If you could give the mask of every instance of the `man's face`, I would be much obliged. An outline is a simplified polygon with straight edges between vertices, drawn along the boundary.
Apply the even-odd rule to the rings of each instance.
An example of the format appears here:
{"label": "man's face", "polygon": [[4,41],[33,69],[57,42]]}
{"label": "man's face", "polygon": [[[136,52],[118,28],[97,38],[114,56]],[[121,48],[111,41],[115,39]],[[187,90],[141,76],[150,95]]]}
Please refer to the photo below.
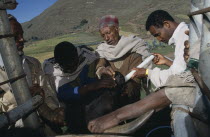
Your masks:
{"label": "man's face", "polygon": [[12,31],[15,36],[15,41],[17,48],[18,52],[23,52],[24,45],[23,30],[20,24],[17,22],[13,20],[11,21],[10,22]]}
{"label": "man's face", "polygon": [[112,27],[105,27],[100,29],[100,33],[103,38],[106,42],[107,44],[112,45],[117,45],[118,42],[120,38],[119,33],[119,28],[114,26],[110,26]]}
{"label": "man's face", "polygon": [[169,39],[172,37],[173,31],[172,33],[171,29],[164,25],[162,28],[160,28],[153,26],[150,27],[149,30],[151,34],[152,35],[159,41],[164,43],[168,43]]}
{"label": "man's face", "polygon": [[78,57],[74,59],[74,62],[69,63],[71,62],[66,63],[61,66],[63,70],[64,73],[70,73],[70,74],[76,71],[79,65],[79,58]]}

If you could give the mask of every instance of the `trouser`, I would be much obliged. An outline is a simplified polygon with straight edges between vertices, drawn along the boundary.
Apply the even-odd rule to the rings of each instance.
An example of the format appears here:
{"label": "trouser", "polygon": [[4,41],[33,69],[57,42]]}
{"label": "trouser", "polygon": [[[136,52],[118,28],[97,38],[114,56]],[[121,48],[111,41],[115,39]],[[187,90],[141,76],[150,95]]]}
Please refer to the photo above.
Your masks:
{"label": "trouser", "polygon": [[[210,135],[210,101],[203,95],[198,87],[196,87],[196,94],[194,106],[195,107],[191,108],[185,105],[172,105],[172,109],[171,116],[172,120],[171,124],[174,131],[174,133],[175,137],[209,137]],[[192,114],[188,113],[191,112],[192,112]]]}

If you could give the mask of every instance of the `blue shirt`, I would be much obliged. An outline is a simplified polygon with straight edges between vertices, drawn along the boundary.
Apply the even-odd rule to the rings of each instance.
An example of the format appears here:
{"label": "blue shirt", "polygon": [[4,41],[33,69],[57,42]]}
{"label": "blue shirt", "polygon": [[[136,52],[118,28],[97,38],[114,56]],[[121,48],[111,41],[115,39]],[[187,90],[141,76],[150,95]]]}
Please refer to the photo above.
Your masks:
{"label": "blue shirt", "polygon": [[96,81],[97,79],[95,72],[95,62],[93,62],[93,63],[89,65],[85,65],[83,69],[80,73],[78,77],[73,81],[65,84],[59,87],[58,90],[58,99],[66,103],[76,103],[83,102],[83,96],[80,95],[78,91],[80,87],[84,86],[85,85],[89,84]]}

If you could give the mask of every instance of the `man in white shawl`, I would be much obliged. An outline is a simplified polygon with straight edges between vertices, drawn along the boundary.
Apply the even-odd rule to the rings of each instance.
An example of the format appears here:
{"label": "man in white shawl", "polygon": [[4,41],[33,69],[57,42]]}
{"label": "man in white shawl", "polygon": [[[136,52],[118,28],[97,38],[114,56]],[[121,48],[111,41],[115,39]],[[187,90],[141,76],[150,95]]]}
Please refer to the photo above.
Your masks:
{"label": "man in white shawl", "polygon": [[[135,103],[128,105],[117,110],[109,114],[94,120],[89,123],[88,127],[91,132],[102,132],[107,129],[117,125],[122,121],[140,116],[146,112],[153,109],[158,111],[172,104],[172,106],[186,106],[180,109],[181,111],[184,110],[186,114],[195,107],[195,99],[197,92],[197,85],[190,71],[186,69],[186,63],[184,57],[184,47],[185,49],[184,42],[189,39],[185,32],[187,29],[187,24],[183,23],[178,24],[166,11],[158,10],[150,14],[147,20],[146,27],[154,37],[163,42],[171,42],[176,44],[175,55],[175,59],[173,62],[165,58],[159,54],[155,54],[156,58],[153,60],[157,64],[164,64],[172,67],[167,70],[161,70],[157,68],[150,70],[142,68],[135,68],[136,72],[132,77],[148,77],[152,80],[153,84],[157,86],[161,86],[157,92],[153,93],[141,100]],[[192,58],[198,57],[199,54],[199,45],[196,45],[197,50],[193,50],[194,53],[190,52]],[[191,68],[196,68],[196,64],[195,61],[198,61],[198,58],[194,60],[193,64],[191,60],[189,63]],[[176,115],[172,112],[172,118],[175,118],[174,122],[176,122]],[[178,129],[182,130],[186,127],[182,126],[184,128],[175,128],[176,130]],[[176,137],[178,134],[183,132],[176,132]],[[151,75],[156,76],[156,78],[152,78]],[[177,109],[173,107],[173,111]],[[176,126],[180,126],[179,122]],[[182,120],[183,122],[186,120]]]}
{"label": "man in white shawl", "polygon": [[[107,74],[111,76],[114,76],[115,72],[116,71],[120,72],[123,76],[127,75],[131,70],[134,66],[135,67],[141,63],[146,57],[150,55],[146,44],[145,41],[138,37],[133,35],[127,37],[125,36],[120,36],[119,33],[119,22],[117,17],[113,15],[106,15],[101,18],[99,25],[99,31],[104,41],[97,47],[96,52],[99,54],[100,58],[99,62],[96,67],[97,71],[96,73],[100,79],[102,74]],[[130,80],[126,83],[125,88],[122,95],[122,100],[123,104],[133,103],[134,102],[138,100],[139,100],[140,94],[140,87],[141,89],[140,79],[136,78],[132,80]]]}

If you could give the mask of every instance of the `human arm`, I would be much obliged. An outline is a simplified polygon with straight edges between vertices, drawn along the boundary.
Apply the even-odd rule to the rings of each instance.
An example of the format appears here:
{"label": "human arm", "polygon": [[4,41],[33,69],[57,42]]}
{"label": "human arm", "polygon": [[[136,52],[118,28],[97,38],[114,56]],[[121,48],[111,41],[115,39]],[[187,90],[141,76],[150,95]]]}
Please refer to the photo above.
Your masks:
{"label": "human arm", "polygon": [[64,111],[65,112],[63,107],[59,107],[55,109],[54,110],[49,107],[46,103],[44,103],[38,108],[38,112],[41,117],[45,120],[49,121],[54,124],[62,126],[66,125],[65,120],[65,115]]}
{"label": "human arm", "polygon": [[111,78],[103,78],[105,79],[98,80],[95,82],[85,85],[80,87],[79,90],[78,89],[80,95],[85,95],[90,92],[93,91],[95,91],[102,88],[112,88],[116,86],[115,81]]}
{"label": "human arm", "polygon": [[77,86],[73,86],[69,83],[65,84],[62,86],[58,88],[58,98],[61,100],[65,102],[73,102],[77,101],[82,97],[80,96],[85,96],[87,94],[91,92],[96,91],[101,88],[111,88],[115,86],[116,85],[113,79],[109,78],[105,78],[107,79],[96,80],[89,82],[86,84],[82,84]]}
{"label": "human arm", "polygon": [[108,61],[104,58],[100,58],[96,66],[96,74],[100,80],[100,77],[101,79],[102,74],[107,74],[113,77],[115,73],[114,72],[110,66],[109,65]]}
{"label": "human arm", "polygon": [[165,65],[170,67],[173,63],[174,62],[166,58],[162,55],[157,53],[153,53],[153,55],[156,57],[153,59],[153,63],[157,65]]}
{"label": "human arm", "polygon": [[99,133],[103,132],[107,129],[108,129],[117,125],[122,121],[130,119],[135,118],[143,114],[148,111],[152,110],[153,109],[157,110],[157,111],[167,106],[171,103],[169,99],[167,98],[165,94],[164,89],[160,90],[160,91],[153,93],[146,97],[144,99],[129,105],[123,107],[119,109],[104,116],[98,118],[89,122],[88,127],[89,130],[94,133]]}
{"label": "human arm", "polygon": [[49,105],[49,101],[48,103],[45,99],[45,91],[38,85],[32,85],[34,86],[30,87],[30,91],[32,95],[33,96],[37,95],[41,95],[44,99],[44,101],[38,109],[38,112],[41,117],[46,120],[50,121],[52,123],[59,125],[65,125],[64,118],[64,109],[60,107],[58,107],[55,109],[50,108]]}
{"label": "human arm", "polygon": [[131,70],[135,70],[136,71],[132,76],[131,78],[133,79],[137,77],[138,78],[140,78],[147,77],[148,73],[148,69],[140,68],[134,68]]}
{"label": "human arm", "polygon": [[[50,87],[48,79],[46,81],[45,77],[46,78],[41,66],[40,62],[36,59],[35,58],[27,57],[27,61],[30,61],[32,75],[32,85],[30,88],[31,95],[33,96],[37,95],[37,94],[42,96],[44,101],[43,100],[43,104],[38,108],[38,112],[41,118],[47,120],[51,123],[60,125],[64,125],[64,120],[63,116],[64,112],[62,108],[59,107],[59,103],[56,95],[53,94],[55,91],[49,88]],[[57,101],[56,101],[52,99],[56,99]]]}

